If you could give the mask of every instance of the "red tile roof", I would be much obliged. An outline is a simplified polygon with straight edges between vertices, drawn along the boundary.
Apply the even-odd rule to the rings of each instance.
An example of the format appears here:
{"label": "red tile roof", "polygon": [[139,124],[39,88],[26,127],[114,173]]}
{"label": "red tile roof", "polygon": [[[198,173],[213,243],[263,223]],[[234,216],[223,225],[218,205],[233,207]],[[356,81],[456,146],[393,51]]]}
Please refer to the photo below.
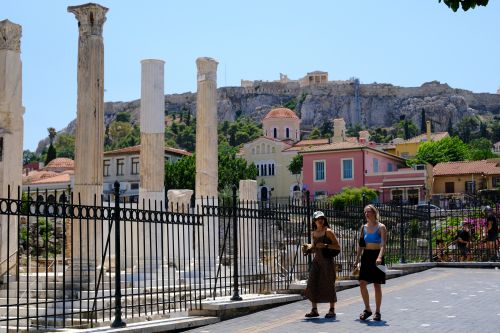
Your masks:
{"label": "red tile roof", "polygon": [[44,170],[40,171],[34,171],[30,172],[27,176],[23,176],[22,181],[23,184],[28,184],[33,183],[42,179],[45,179],[53,177],[58,175],[59,173],[52,171],[47,171]]}
{"label": "red tile roof", "polygon": [[304,146],[315,145],[326,144],[328,143],[328,139],[327,138],[324,138],[320,139],[302,140],[298,142],[293,146],[299,147]]}
{"label": "red tile roof", "polygon": [[29,183],[34,185],[37,184],[44,184],[59,183],[70,182],[70,174],[64,173],[63,173],[52,177],[38,180],[31,183]]}
{"label": "red tile roof", "polygon": [[[127,147],[115,150],[104,152],[104,156],[118,155],[122,155],[127,154],[127,155],[136,154],[140,154],[140,145],[136,145],[136,146]],[[168,153],[176,155],[182,155],[189,156],[193,154],[183,149],[181,149],[173,148],[169,147],[165,147],[165,153]]]}
{"label": "red tile roof", "polygon": [[296,145],[286,150],[291,151],[312,152],[329,151],[336,150],[353,149],[360,148],[364,148],[367,146],[355,142],[344,141],[340,142],[336,142],[323,144],[309,145]]}
{"label": "red tile roof", "polygon": [[43,168],[44,170],[61,169],[74,169],[74,162],[72,159],[66,158],[56,158],[51,161]]}
{"label": "red tile roof", "polygon": [[450,162],[438,163],[433,169],[433,173],[435,176],[456,175],[475,174],[496,175],[500,175],[500,159],[493,159],[491,160],[469,161]]}

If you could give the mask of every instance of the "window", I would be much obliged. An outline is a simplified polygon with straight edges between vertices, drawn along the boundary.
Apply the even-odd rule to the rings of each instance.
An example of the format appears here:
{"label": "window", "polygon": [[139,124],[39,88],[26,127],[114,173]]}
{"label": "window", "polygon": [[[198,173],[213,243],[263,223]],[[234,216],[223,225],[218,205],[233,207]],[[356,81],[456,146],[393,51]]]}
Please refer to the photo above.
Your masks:
{"label": "window", "polygon": [[131,173],[132,175],[136,175],[139,174],[139,158],[137,157],[133,157],[131,160]]}
{"label": "window", "polygon": [[117,159],[116,164],[116,175],[118,176],[122,176],[123,174],[124,163],[124,159]]}
{"label": "window", "polygon": [[3,159],[3,137],[0,137],[0,163]]}
{"label": "window", "polygon": [[500,185],[500,177],[493,177],[492,179],[492,183],[493,187],[499,187]]}
{"label": "window", "polygon": [[287,127],[285,131],[286,135],[285,133],[286,138],[290,138],[290,129],[288,128]]}
{"label": "window", "polygon": [[103,176],[106,177],[110,176],[110,160],[104,160],[103,163]]}
{"label": "window", "polygon": [[445,182],[445,193],[453,193],[455,192],[454,187],[454,182]]}
{"label": "window", "polygon": [[273,128],[273,137],[275,138],[279,137],[278,136],[277,128]]}
{"label": "window", "polygon": [[475,191],[475,181],[466,181],[465,184],[465,189],[466,193],[474,193]]}
{"label": "window", "polygon": [[388,163],[387,167],[387,171],[390,172],[394,171],[393,170],[393,164],[392,163]]}
{"label": "window", "polygon": [[131,183],[131,190],[138,190],[139,188],[139,183]]}
{"label": "window", "polygon": [[373,171],[374,173],[378,173],[379,171],[379,162],[377,158],[373,158]]}
{"label": "window", "polygon": [[392,201],[396,203],[401,203],[403,199],[403,191],[401,190],[392,190],[391,193]]}
{"label": "window", "polygon": [[342,159],[342,179],[345,180],[349,179],[353,179],[353,160],[351,159]]}
{"label": "window", "polygon": [[414,205],[418,204],[419,200],[419,190],[417,189],[408,189],[407,195],[408,197],[408,203]]}
{"label": "window", "polygon": [[325,179],[325,161],[314,161],[314,181],[324,181]]}
{"label": "window", "polygon": [[258,171],[258,176],[274,176],[275,174],[275,164],[273,161],[269,162],[270,161],[264,161],[266,162],[261,161],[256,164]]}

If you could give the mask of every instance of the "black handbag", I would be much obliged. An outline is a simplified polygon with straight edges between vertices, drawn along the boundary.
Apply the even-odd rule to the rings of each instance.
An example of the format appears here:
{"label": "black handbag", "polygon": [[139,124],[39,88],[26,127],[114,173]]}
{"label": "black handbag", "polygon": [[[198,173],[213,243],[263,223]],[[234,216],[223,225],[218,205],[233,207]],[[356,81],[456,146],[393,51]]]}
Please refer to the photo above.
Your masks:
{"label": "black handbag", "polygon": [[[328,259],[332,259],[340,254],[340,249],[333,249],[325,247],[325,248],[322,249],[323,258],[324,257]],[[330,244],[331,242],[325,235],[323,239],[324,243],[326,244]],[[328,239],[328,242],[324,239]]]}

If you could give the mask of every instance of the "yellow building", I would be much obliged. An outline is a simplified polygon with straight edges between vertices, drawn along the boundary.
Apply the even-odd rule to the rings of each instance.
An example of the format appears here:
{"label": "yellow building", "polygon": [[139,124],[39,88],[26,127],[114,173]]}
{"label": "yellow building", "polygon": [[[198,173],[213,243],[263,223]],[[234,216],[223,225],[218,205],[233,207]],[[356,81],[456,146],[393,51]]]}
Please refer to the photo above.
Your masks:
{"label": "yellow building", "polygon": [[258,169],[257,183],[259,187],[258,190],[258,199],[265,201],[272,197],[292,197],[294,191],[301,191],[302,187],[301,180],[301,175],[294,175],[288,170],[288,166],[293,158],[297,153],[296,151],[284,152],[285,149],[289,148],[296,142],[300,140],[300,120],[292,110],[285,108],[277,108],[270,111],[263,120],[263,136],[245,144],[240,151],[239,155],[249,163],[254,163]]}
{"label": "yellow building", "polygon": [[394,151],[388,152],[404,158],[411,158],[415,156],[421,143],[425,142],[434,141],[438,141],[444,138],[449,136],[448,132],[443,132],[431,133],[430,125],[430,121],[427,121],[427,132],[418,136],[402,141],[393,141],[394,147]]}
{"label": "yellow building", "polygon": [[457,199],[464,200],[467,194],[475,194],[478,190],[491,189],[500,187],[500,159],[491,159],[489,160],[449,162],[443,163],[438,163],[433,170],[433,177],[432,192],[433,196],[443,202],[442,206],[446,206],[446,201],[450,199]]}

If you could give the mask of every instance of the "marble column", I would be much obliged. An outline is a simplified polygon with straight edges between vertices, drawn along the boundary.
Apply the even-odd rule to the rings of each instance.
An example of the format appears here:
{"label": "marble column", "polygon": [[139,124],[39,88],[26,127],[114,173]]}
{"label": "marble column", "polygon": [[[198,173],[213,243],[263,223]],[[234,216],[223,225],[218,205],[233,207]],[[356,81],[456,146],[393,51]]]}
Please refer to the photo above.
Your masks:
{"label": "marble column", "polygon": [[99,201],[102,193],[103,173],[104,127],[104,49],[102,31],[108,9],[97,4],[90,3],[84,5],[68,7],[68,12],[73,13],[78,21],[79,32],[78,49],[77,96],[77,119],[75,145],[75,172],[74,193],[77,201],[79,195],[82,204],[93,204],[95,195]]}
{"label": "marble column", "polygon": [[[22,67],[20,55],[20,41],[22,29],[20,25],[12,23],[8,20],[2,20],[0,24],[0,198],[9,198],[8,189],[10,185],[10,198],[17,199],[18,189],[22,184],[23,131],[23,115],[25,110],[22,104]],[[0,276],[6,271],[8,266],[12,268],[15,263],[17,246],[17,216],[0,216]],[[12,256],[10,260],[6,259]]]}
{"label": "marble column", "polygon": [[[218,205],[218,138],[217,129],[218,125],[217,118],[217,76],[216,74],[218,62],[212,58],[204,57],[196,59],[197,71],[196,132],[196,165],[195,188],[195,199],[197,207],[201,211],[201,205]],[[218,218],[211,216],[206,216],[203,220],[203,225],[196,232],[202,235],[203,239],[197,243],[197,248],[194,253],[201,253],[200,261],[206,278],[207,278],[207,272],[210,276],[216,269],[220,255],[219,240],[220,236],[219,231],[219,222]]]}
{"label": "marble column", "polygon": [[212,198],[217,198],[218,192],[218,138],[217,129],[218,125],[217,114],[217,68],[218,62],[212,58],[202,57],[196,60],[198,72],[197,76],[196,123],[196,165],[195,192],[196,198],[207,197]]}
{"label": "marble column", "polygon": [[[108,8],[92,3],[67,7],[68,12],[73,13],[78,21],[79,34],[78,45],[77,98],[77,122],[76,127],[75,150],[74,203],[86,205],[100,204],[103,187],[104,114],[104,49],[102,33]],[[82,268],[83,273],[90,269],[92,275],[95,265],[94,258],[101,258],[103,240],[107,235],[101,235],[102,221],[89,221],[82,219],[74,228],[72,243],[73,247],[73,261],[75,269]],[[83,279],[87,278],[86,274]]]}
{"label": "marble column", "polygon": [[[248,217],[240,217],[238,220],[238,242],[239,246],[238,250],[240,267],[240,275],[243,277],[251,277],[257,275],[262,272],[262,266],[260,263],[260,230],[259,219]],[[239,207],[251,210],[256,210],[259,208],[257,202],[257,180],[240,180],[239,185]]]}
{"label": "marble column", "polygon": [[[141,137],[140,164],[140,178],[139,205],[141,209],[152,210],[160,210],[165,201],[164,182],[164,169],[165,157],[164,142],[165,120],[164,111],[165,107],[164,88],[164,61],[160,60],[147,59],[141,61],[141,92],[140,115]],[[140,261],[146,260],[146,268],[152,270],[156,267],[156,263],[161,262],[162,253],[161,246],[161,224],[147,223],[145,234],[139,233],[139,245],[141,249],[144,241],[146,251],[140,255]]]}
{"label": "marble column", "polygon": [[144,199],[146,206],[143,208],[148,208],[148,201],[151,201],[151,205],[154,210],[154,202],[156,201],[158,205],[165,200],[164,183],[164,159],[165,151],[164,140],[165,122],[164,111],[165,107],[164,92],[164,61],[148,59],[141,61],[142,68],[141,91],[140,117],[141,135],[140,168],[140,184],[139,199],[141,203]]}

